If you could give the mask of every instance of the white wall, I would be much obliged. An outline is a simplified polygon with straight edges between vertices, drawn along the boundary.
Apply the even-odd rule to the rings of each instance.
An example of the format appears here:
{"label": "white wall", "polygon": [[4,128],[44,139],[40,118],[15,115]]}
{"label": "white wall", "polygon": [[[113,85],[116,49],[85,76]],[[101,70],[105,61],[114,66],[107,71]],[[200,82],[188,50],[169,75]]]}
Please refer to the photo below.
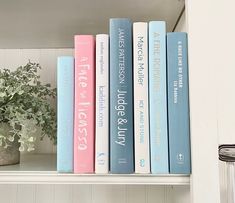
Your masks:
{"label": "white wall", "polygon": [[[3,203],[157,203],[190,203],[185,197],[189,194],[188,190],[184,187],[179,187],[149,186],[132,186],[118,185],[114,186],[92,185],[26,185],[0,185],[0,202]],[[179,195],[180,192],[183,195]]]}

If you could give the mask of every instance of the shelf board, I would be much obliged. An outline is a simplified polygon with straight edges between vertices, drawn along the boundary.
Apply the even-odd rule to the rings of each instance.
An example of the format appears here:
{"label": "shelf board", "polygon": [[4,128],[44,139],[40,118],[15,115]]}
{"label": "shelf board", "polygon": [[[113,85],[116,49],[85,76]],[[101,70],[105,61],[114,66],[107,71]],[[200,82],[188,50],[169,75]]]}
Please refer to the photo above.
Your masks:
{"label": "shelf board", "polygon": [[94,174],[62,174],[56,172],[56,155],[48,154],[38,154],[34,155],[25,155],[21,157],[21,163],[17,165],[5,166],[0,166],[0,184],[110,184],[114,185],[117,184],[140,185],[190,185],[190,177],[187,175],[155,175],[149,174],[145,175],[139,174],[123,174],[125,175],[113,174],[100,175]]}
{"label": "shelf board", "polygon": [[101,0],[97,1],[89,0],[53,0],[47,1],[25,0],[12,0],[10,1],[0,1],[0,23],[1,27],[0,38],[0,48],[69,48],[73,47],[73,36],[76,34],[87,34],[108,33],[109,18],[118,17],[126,17],[134,21],[166,20],[167,24],[167,30],[171,32],[179,16],[184,5],[184,0],[135,0],[131,1],[121,0]]}

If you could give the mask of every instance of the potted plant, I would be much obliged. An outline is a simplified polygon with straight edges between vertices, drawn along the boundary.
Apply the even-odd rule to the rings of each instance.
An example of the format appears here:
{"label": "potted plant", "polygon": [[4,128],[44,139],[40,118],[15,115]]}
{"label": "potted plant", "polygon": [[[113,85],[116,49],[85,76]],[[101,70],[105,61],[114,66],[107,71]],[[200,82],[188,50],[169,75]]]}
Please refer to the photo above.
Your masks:
{"label": "potted plant", "polygon": [[40,77],[37,70],[41,69],[40,64],[28,62],[25,66],[18,67],[14,72],[7,69],[0,69],[0,165],[14,164],[19,163],[20,151],[31,151],[35,149],[34,144],[36,139],[38,139],[36,129],[40,129],[40,134],[39,138],[42,139],[46,136],[55,142],[56,142],[56,116],[55,109],[50,104],[50,99],[56,97],[56,89],[52,89],[49,84],[43,85],[40,81]]}

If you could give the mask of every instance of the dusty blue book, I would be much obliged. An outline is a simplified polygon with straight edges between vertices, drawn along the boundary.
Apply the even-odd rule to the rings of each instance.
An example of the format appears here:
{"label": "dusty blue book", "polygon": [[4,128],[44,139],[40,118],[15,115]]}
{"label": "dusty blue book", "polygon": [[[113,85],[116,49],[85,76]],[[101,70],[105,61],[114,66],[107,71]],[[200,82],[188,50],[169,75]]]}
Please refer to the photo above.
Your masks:
{"label": "dusty blue book", "polygon": [[133,81],[132,58],[132,22],[128,19],[110,19],[110,173],[133,173],[134,169],[133,146],[134,146],[133,133],[133,84],[132,86]]}
{"label": "dusty blue book", "polygon": [[58,57],[57,64],[57,125],[58,123],[57,130],[57,172],[73,172],[73,124],[74,102],[74,58],[69,56],[63,57]]}
{"label": "dusty blue book", "polygon": [[188,86],[188,69],[187,46],[187,33],[167,33],[167,53],[168,91],[168,111],[169,133],[170,173],[177,174],[188,174],[191,172],[190,149],[190,139],[189,116],[189,109]]}
{"label": "dusty blue book", "polygon": [[166,76],[166,25],[164,21],[151,21],[149,24],[149,97],[150,135],[150,144],[151,166],[151,172],[154,174],[165,174],[169,173],[168,147],[168,139],[167,116],[167,92],[166,83],[167,85]]}

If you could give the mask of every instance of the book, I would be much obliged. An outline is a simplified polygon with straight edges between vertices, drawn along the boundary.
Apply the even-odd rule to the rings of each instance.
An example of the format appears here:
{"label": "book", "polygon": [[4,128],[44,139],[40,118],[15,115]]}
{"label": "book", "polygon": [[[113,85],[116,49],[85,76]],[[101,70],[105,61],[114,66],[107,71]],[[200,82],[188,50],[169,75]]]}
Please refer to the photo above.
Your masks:
{"label": "book", "polygon": [[96,37],[96,119],[95,142],[95,173],[109,173],[109,36],[106,34],[97,34]]}
{"label": "book", "polygon": [[150,173],[149,138],[149,116],[148,93],[148,35],[148,24],[144,22],[137,22],[133,24],[133,61],[134,91],[134,128],[135,136],[134,134],[135,146],[135,173]]}
{"label": "book", "polygon": [[187,33],[167,33],[167,56],[168,88],[168,106],[169,140],[169,146],[170,168],[170,173],[177,174],[190,174],[191,170],[190,149],[190,139],[189,116],[189,109],[188,86],[188,69],[187,46]]}
{"label": "book", "polygon": [[132,56],[132,24],[129,19],[121,18],[114,18],[110,20],[110,173],[134,173],[134,157],[133,150],[134,152],[133,127],[133,84]]}
{"label": "book", "polygon": [[154,174],[165,174],[169,173],[168,154],[168,146],[167,111],[167,106],[166,69],[166,25],[164,21],[150,21],[149,24],[149,94],[150,134],[150,142],[151,172]]}
{"label": "book", "polygon": [[75,38],[75,101],[74,124],[74,173],[94,173],[94,151],[95,129],[95,41],[93,35],[76,35]]}
{"label": "book", "polygon": [[57,124],[57,172],[73,172],[73,123],[74,101],[74,57],[66,56],[62,56],[57,58]]}

